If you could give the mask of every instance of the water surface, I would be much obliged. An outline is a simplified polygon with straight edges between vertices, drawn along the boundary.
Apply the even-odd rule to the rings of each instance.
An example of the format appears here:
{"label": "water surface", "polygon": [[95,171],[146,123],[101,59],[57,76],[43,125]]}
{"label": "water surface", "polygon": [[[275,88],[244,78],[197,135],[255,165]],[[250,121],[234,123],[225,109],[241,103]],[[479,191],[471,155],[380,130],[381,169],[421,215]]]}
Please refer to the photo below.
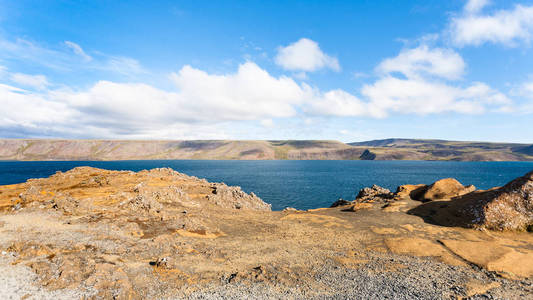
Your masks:
{"label": "water surface", "polygon": [[289,206],[301,209],[305,209],[329,206],[334,201],[340,197],[352,200],[360,188],[375,184],[394,190],[398,185],[423,183],[429,184],[441,178],[454,177],[465,185],[472,184],[481,189],[502,185],[515,178],[533,170],[533,162],[460,162],[414,161],[240,161],[188,160],[151,160],[147,161],[53,161],[31,162],[6,161],[0,162],[0,185],[24,182],[30,178],[47,177],[58,171],[66,171],[77,166],[89,166],[113,170],[128,170],[135,171],[160,167],[170,167],[177,171],[212,181],[241,186],[245,192],[253,192],[272,205],[273,210],[279,210]]}

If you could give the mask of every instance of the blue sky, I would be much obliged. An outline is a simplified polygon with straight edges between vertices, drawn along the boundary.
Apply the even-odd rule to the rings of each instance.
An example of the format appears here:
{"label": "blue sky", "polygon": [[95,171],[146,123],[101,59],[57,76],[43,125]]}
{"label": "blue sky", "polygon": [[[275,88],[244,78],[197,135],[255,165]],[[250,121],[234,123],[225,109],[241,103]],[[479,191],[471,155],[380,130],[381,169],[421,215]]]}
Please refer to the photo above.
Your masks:
{"label": "blue sky", "polygon": [[441,1],[51,1],[0,1],[0,137],[13,138],[206,139],[334,139],[348,142],[392,137],[515,142],[533,143],[533,1],[459,0]]}

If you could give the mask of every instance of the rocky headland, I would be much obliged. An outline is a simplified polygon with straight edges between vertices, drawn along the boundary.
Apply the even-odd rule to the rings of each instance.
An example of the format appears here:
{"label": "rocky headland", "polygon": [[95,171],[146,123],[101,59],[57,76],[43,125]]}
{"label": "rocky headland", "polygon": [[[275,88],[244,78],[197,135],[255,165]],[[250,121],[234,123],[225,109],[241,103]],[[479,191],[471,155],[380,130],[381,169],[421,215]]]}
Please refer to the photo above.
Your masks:
{"label": "rocky headland", "polygon": [[288,208],[282,211],[274,211],[256,195],[219,183],[212,183],[167,169],[156,169],[138,172],[104,170],[86,167],[81,167],[46,178],[29,180],[24,183],[0,187],[0,289],[5,297],[19,299],[92,299],[174,299],[178,298],[203,299],[238,298],[261,299],[387,298],[402,299],[533,299],[533,207],[533,171],[502,186],[482,192],[450,178],[440,180],[430,185],[417,184],[400,186],[393,192],[377,186],[362,189],[354,200],[339,199],[331,207],[304,211]]}

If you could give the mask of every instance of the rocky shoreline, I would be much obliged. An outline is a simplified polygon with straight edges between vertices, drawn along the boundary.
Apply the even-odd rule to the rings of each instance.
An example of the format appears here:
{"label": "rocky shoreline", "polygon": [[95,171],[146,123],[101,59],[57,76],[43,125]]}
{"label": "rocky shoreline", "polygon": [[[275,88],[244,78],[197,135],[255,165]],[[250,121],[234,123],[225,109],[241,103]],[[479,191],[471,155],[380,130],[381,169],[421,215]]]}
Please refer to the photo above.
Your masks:
{"label": "rocky shoreline", "polygon": [[331,207],[304,211],[293,209],[274,211],[258,197],[222,183],[212,183],[167,169],[157,169],[138,172],[112,171],[81,167],[43,179],[31,179],[25,183],[0,187],[0,288],[9,299],[78,299],[82,298],[107,299],[175,298],[206,299],[235,298],[266,299],[383,298],[406,299],[466,298],[473,299],[527,299],[533,296],[533,236],[531,232],[533,223],[533,171],[503,186],[486,191],[478,191],[472,186],[465,186],[453,179],[442,179],[430,185],[403,185],[394,192],[375,186],[361,190],[354,201],[338,200]]}

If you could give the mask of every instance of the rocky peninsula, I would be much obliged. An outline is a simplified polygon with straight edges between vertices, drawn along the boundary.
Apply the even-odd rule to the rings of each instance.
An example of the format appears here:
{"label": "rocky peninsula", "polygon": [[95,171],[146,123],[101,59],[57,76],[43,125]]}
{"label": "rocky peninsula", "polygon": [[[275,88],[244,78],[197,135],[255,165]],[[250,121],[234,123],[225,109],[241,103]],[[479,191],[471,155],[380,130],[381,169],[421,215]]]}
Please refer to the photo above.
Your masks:
{"label": "rocky peninsula", "polygon": [[156,169],[138,172],[104,170],[86,167],[81,167],[46,178],[29,180],[24,183],[0,187],[0,289],[7,298],[28,299],[143,299],[218,299],[222,298],[277,299],[372,298],[417,299],[533,299],[533,207],[533,171],[503,186],[486,191],[478,191],[472,186],[464,186],[455,179],[442,179],[430,185],[403,185],[393,192],[377,186],[362,189],[354,201],[339,199],[331,207],[302,211],[290,208],[275,212],[257,196],[221,183],[212,183],[167,169]]}

